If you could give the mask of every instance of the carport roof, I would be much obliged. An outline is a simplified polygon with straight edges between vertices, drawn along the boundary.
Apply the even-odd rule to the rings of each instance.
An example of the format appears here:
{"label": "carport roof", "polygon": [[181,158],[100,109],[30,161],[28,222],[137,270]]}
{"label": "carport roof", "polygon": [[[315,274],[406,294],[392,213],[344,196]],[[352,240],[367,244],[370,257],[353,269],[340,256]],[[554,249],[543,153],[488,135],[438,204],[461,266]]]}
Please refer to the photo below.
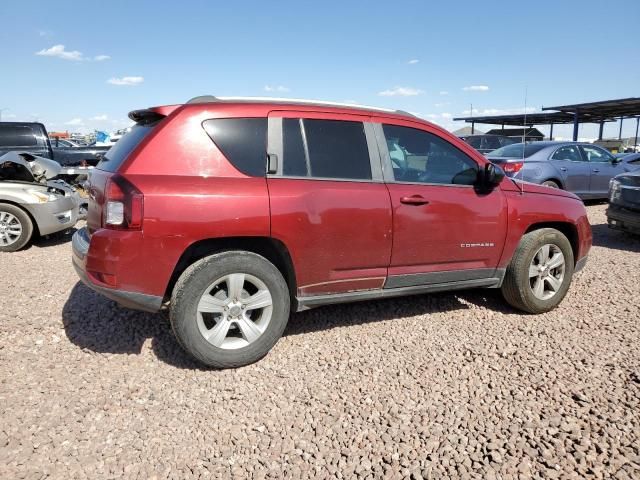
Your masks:
{"label": "carport roof", "polygon": [[464,121],[468,123],[472,122],[477,123],[499,125],[521,126],[528,125],[528,126],[539,125],[573,123],[574,117],[573,113],[557,112],[543,112],[541,113],[519,114],[501,115],[479,116],[454,118],[455,121]]}
{"label": "carport roof", "polygon": [[626,118],[640,116],[640,97],[632,97],[628,98],[584,103],[549,107],[542,107],[543,111],[553,110],[572,115],[578,113],[581,122],[597,122],[622,117]]}

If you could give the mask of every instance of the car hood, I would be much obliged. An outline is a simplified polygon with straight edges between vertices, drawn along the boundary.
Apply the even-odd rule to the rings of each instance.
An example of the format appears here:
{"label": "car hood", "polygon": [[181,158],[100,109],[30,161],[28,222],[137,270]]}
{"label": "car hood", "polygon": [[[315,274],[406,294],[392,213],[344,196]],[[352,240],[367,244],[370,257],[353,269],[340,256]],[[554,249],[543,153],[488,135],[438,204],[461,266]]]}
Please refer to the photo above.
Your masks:
{"label": "car hood", "polygon": [[565,197],[572,198],[580,201],[580,198],[575,194],[559,188],[554,188],[541,185],[524,181],[514,179],[510,178],[509,180],[511,180],[517,189],[525,193],[530,193],[547,195]]}
{"label": "car hood", "polygon": [[9,152],[4,155],[0,156],[0,181],[16,181],[46,184],[47,180],[54,178],[61,172],[61,166],[56,162],[46,158],[36,156],[26,152],[17,152]]}

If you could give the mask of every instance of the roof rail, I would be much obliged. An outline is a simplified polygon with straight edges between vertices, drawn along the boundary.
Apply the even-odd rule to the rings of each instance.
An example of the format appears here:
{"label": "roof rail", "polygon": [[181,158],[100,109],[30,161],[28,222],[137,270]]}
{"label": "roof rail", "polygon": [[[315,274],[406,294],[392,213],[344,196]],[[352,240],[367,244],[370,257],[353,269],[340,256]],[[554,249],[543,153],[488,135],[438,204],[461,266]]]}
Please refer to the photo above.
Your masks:
{"label": "roof rail", "polygon": [[242,103],[267,103],[271,102],[276,103],[303,105],[346,107],[364,110],[371,110],[397,114],[410,117],[417,118],[415,115],[405,111],[372,106],[336,102],[305,99],[266,97],[244,97],[240,96],[218,97],[211,95],[195,96],[185,103],[189,104],[214,103],[231,103],[235,102]]}

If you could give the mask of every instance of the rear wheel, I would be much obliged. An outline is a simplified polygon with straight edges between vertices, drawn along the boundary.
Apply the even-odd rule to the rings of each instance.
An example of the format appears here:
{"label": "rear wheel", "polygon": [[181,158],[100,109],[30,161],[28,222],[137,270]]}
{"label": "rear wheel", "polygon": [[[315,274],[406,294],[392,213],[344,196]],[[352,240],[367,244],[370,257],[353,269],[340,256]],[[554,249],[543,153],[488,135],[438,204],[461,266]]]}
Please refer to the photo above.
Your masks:
{"label": "rear wheel", "polygon": [[250,252],[230,251],[213,255],[198,261],[185,270],[177,282],[172,295],[170,318],[173,330],[181,346],[196,359],[209,366],[220,368],[238,367],[255,362],[267,354],[281,336],[289,318],[290,300],[288,287],[280,271],[262,256]]}
{"label": "rear wheel", "polygon": [[16,251],[22,248],[28,243],[32,236],[33,232],[33,224],[28,214],[20,208],[10,204],[0,203],[0,251],[9,252]]}
{"label": "rear wheel", "polygon": [[561,188],[559,184],[556,181],[552,180],[547,180],[542,183],[543,186],[559,189]]}
{"label": "rear wheel", "polygon": [[531,313],[542,313],[553,309],[560,303],[566,294],[570,285],[574,268],[574,260],[572,248],[567,238],[557,230],[549,228],[545,228],[531,232],[524,235],[507,269],[502,287],[502,292],[507,302],[516,308]]}

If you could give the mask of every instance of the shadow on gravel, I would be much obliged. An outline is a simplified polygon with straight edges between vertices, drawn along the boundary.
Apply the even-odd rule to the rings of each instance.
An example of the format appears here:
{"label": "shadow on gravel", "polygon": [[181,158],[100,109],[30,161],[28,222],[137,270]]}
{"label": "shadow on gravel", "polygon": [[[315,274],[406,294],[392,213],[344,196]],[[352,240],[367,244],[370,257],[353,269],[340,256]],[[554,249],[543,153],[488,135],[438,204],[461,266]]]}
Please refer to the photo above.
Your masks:
{"label": "shadow on gravel", "polygon": [[[158,359],[177,368],[207,370],[184,352],[175,339],[168,321],[163,315],[140,312],[119,307],[116,303],[99,295],[79,282],[74,287],[63,308],[62,317],[66,335],[71,342],[82,349],[102,354],[140,354],[146,341],[151,338],[151,348]],[[498,290],[472,290],[458,292],[429,294],[398,298],[321,307],[293,315],[284,333],[285,336],[304,334],[317,331],[389,320],[399,320],[408,317],[469,309],[471,304],[506,313],[515,313],[503,300]]]}
{"label": "shadow on gravel", "polygon": [[436,293],[394,298],[390,299],[365,301],[341,305],[326,306],[298,313],[291,318],[284,334],[285,336],[303,334],[340,327],[346,327],[389,320],[398,320],[402,318],[469,309],[468,303],[478,306],[507,314],[517,312],[502,299],[499,290],[489,289],[472,290],[444,293]]}
{"label": "shadow on gravel", "polygon": [[178,368],[206,370],[202,366],[186,354],[175,340],[168,321],[163,315],[140,312],[119,307],[116,303],[100,295],[78,282],[74,287],[63,308],[62,317],[66,335],[71,342],[82,349],[98,353],[115,354],[140,354],[145,341],[151,338],[151,347],[157,358]]}
{"label": "shadow on gravel", "polygon": [[74,227],[65,231],[52,234],[35,239],[31,244],[30,247],[44,248],[59,245],[65,243],[70,243],[73,235],[78,229]]}
{"label": "shadow on gravel", "polygon": [[614,230],[609,228],[607,224],[598,224],[596,225],[592,225],[593,239],[593,245],[611,249],[633,252],[640,252],[640,236],[635,236],[628,233]]}

